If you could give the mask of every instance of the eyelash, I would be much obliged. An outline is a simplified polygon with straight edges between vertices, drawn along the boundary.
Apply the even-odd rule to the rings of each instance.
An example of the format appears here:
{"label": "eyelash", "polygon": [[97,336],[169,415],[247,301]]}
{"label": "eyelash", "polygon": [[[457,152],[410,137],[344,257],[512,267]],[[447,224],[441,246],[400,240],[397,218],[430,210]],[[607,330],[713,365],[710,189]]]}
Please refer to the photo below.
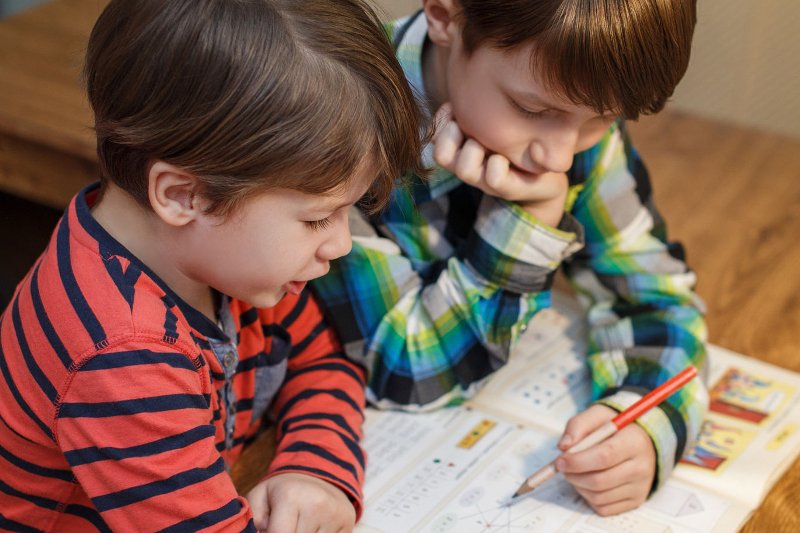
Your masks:
{"label": "eyelash", "polygon": [[311,229],[315,231],[321,231],[329,227],[331,223],[331,221],[328,217],[319,220],[307,221],[304,223]]}
{"label": "eyelash", "polygon": [[519,105],[518,103],[511,99],[510,101],[513,107],[519,112],[525,116],[529,118],[536,119],[540,119],[545,117],[545,111],[539,111],[537,112],[528,110]]}

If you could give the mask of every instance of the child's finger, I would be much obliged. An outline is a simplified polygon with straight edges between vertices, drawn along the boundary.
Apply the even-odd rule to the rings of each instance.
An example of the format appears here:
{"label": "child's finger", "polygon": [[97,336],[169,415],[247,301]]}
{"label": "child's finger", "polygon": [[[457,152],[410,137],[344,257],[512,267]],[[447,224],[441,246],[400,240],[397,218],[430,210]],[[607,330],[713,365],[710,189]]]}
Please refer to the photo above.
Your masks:
{"label": "child's finger", "polygon": [[266,533],[281,533],[291,531],[298,531],[298,509],[293,505],[284,505],[276,506],[269,515],[266,529]]}
{"label": "child's finger", "polygon": [[623,461],[608,468],[595,468],[591,462],[580,462],[579,453],[566,458],[565,465],[561,471],[566,480],[578,488],[595,492],[607,491],[636,481],[645,476],[636,477],[637,469],[634,461],[630,460]]}
{"label": "child's finger", "polygon": [[434,145],[433,157],[436,163],[449,170],[452,170],[462,144],[464,140],[463,134],[458,126],[455,122],[450,121],[445,123],[436,135],[433,141]]}
{"label": "child's finger", "polygon": [[635,501],[639,487],[635,484],[629,483],[607,490],[595,491],[573,485],[578,493],[593,507],[597,507],[608,506],[623,501],[628,500]]}
{"label": "child's finger", "polygon": [[610,408],[603,405],[593,405],[593,406],[573,417],[568,421],[563,435],[558,444],[560,450],[565,451],[579,442],[593,431],[615,416],[617,412]]}
{"label": "child's finger", "polygon": [[495,192],[494,196],[506,197],[503,193],[508,178],[510,163],[507,158],[499,154],[493,154],[486,160],[485,171],[485,175],[484,179],[487,186]]}
{"label": "child's finger", "polygon": [[585,450],[575,453],[567,453],[558,458],[556,462],[558,471],[572,473],[582,473],[602,471],[608,470],[630,459],[632,455],[623,439],[617,434],[610,438]]}
{"label": "child's finger", "polygon": [[267,491],[266,484],[260,483],[247,494],[247,499],[250,505],[253,516],[254,525],[257,530],[262,531],[266,529],[267,525],[267,518],[269,514],[269,505],[267,499]]}
{"label": "child's finger", "polygon": [[478,186],[484,174],[484,169],[483,165],[486,151],[478,142],[472,139],[467,139],[460,151],[456,160],[453,172],[464,182],[474,186]]}
{"label": "child's finger", "polygon": [[632,499],[625,499],[611,504],[592,506],[596,513],[601,516],[611,516],[619,514],[639,507],[644,500]]}

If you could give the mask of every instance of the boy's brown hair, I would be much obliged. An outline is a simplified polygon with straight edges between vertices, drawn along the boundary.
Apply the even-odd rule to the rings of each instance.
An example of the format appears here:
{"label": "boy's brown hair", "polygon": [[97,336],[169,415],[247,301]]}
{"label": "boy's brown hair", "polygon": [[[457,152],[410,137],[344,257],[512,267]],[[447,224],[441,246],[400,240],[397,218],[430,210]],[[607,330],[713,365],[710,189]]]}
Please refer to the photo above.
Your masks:
{"label": "boy's brown hair", "polygon": [[346,183],[363,164],[372,165],[377,177],[370,194],[373,209],[385,204],[395,178],[409,170],[420,172],[420,117],[418,108],[375,13],[363,0],[112,0],[94,26],[87,50],[84,77],[94,115],[102,183],[113,182],[148,207],[147,174],[151,162],[162,159],[197,175],[204,195],[210,202],[209,212],[225,216],[249,195],[280,186],[312,194],[333,191]]}
{"label": "boy's brown hair", "polygon": [[696,0],[456,0],[465,50],[469,54],[485,43],[503,50],[534,43],[532,67],[550,89],[576,104],[588,106],[601,113],[611,111],[634,120],[641,114],[656,113],[663,108],[687,68],[696,17]]}

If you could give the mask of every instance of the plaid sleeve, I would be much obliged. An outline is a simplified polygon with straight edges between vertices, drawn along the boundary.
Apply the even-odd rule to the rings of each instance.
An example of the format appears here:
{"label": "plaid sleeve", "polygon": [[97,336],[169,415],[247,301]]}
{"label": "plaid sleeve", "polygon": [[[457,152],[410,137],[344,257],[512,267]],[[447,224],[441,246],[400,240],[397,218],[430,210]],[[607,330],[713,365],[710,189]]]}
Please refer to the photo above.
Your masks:
{"label": "plaid sleeve", "polygon": [[[586,243],[584,249],[564,264],[566,271],[582,297],[589,305],[590,336],[588,361],[592,371],[594,398],[616,410],[622,410],[690,364],[696,365],[704,376],[706,364],[704,306],[694,291],[695,275],[685,264],[683,250],[679,244],[668,242],[663,222],[653,204],[649,177],[621,122],[596,146],[576,157],[576,169],[587,169],[582,189],[575,199],[572,212],[584,227]],[[695,380],[638,421],[655,443],[658,463],[654,488],[665,482],[688,443],[696,439],[707,404],[707,392],[700,380]]]}
{"label": "plaid sleeve", "polygon": [[[428,408],[462,400],[472,394],[477,383],[507,362],[509,351],[525,325],[536,312],[550,305],[549,283],[562,258],[579,248],[583,232],[569,216],[559,229],[545,228],[522,210],[493,198],[479,197],[471,209],[475,216],[460,247],[447,242],[448,226],[460,224],[447,213],[439,217],[443,204],[430,201],[417,206],[408,191],[398,190],[387,212],[382,215],[382,223],[391,239],[372,234],[359,236],[354,228],[354,247],[349,255],[332,263],[331,272],[313,285],[349,355],[369,368],[369,400],[379,406],[411,409]],[[450,212],[469,210],[466,203],[453,205],[457,195],[449,196]]]}

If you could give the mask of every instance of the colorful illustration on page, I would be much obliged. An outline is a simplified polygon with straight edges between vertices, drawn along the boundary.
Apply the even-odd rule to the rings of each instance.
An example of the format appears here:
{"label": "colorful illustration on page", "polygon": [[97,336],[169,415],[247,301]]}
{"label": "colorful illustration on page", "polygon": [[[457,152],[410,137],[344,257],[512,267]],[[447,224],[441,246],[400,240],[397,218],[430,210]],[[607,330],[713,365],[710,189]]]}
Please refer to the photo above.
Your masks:
{"label": "colorful illustration on page", "polygon": [[679,462],[721,474],[728,465],[745,450],[754,437],[756,433],[741,428],[724,424],[707,419],[703,424],[697,442],[688,451]]}
{"label": "colorful illustration on page", "polygon": [[729,368],[716,384],[710,392],[710,411],[751,423],[759,424],[773,414],[777,413],[795,393],[795,389],[789,385],[735,368]]}

